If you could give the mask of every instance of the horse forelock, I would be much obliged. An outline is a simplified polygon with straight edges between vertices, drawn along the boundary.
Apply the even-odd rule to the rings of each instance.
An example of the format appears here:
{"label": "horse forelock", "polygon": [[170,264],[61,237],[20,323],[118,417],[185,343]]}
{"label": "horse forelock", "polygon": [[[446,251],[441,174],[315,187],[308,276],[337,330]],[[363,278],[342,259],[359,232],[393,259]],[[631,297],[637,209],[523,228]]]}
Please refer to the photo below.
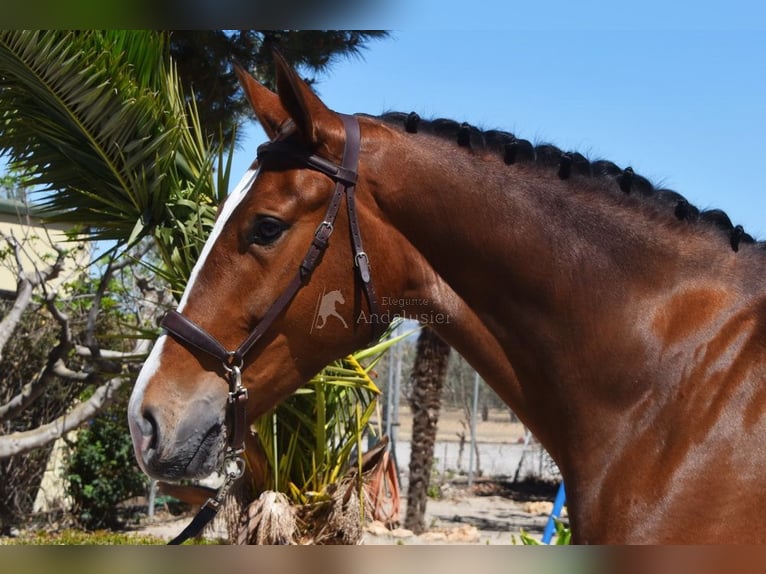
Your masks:
{"label": "horse forelock", "polygon": [[[627,206],[641,204],[648,205],[665,212],[679,220],[711,226],[723,232],[729,238],[728,245],[736,252],[741,244],[756,242],[740,225],[734,225],[726,214],[719,209],[699,210],[680,194],[671,190],[657,187],[646,178],[635,173],[630,167],[622,168],[608,160],[590,160],[578,152],[565,152],[554,145],[543,143],[535,145],[508,132],[497,130],[482,130],[474,126],[448,119],[423,120],[415,113],[388,112],[376,118],[399,127],[409,134],[420,132],[437,136],[453,142],[467,153],[493,153],[499,155],[507,166],[519,163],[534,164],[543,169],[555,169],[562,180],[585,177],[600,181],[604,190],[640,198],[640,202],[623,202]],[[766,242],[758,242],[759,247],[766,249]]]}
{"label": "horse forelock", "polygon": [[224,201],[214,225],[213,229],[205,243],[198,259],[193,268],[178,307],[177,311],[182,312],[188,301],[188,298],[197,280],[199,273],[204,266],[211,251],[221,234],[226,224],[235,210],[246,197],[256,178],[258,173],[258,169],[249,169],[244,175],[240,181]]}

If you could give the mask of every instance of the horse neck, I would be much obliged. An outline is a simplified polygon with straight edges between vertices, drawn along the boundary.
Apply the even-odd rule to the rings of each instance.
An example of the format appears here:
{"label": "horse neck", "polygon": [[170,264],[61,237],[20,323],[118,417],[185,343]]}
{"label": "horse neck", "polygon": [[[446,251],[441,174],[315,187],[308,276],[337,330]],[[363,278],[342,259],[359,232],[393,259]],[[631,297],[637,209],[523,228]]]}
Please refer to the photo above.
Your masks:
{"label": "horse neck", "polygon": [[474,155],[438,137],[395,135],[401,139],[382,163],[398,166],[393,185],[372,185],[376,201],[390,222],[401,231],[470,307],[496,339],[517,374],[524,398],[521,415],[559,462],[566,449],[567,435],[588,436],[595,420],[602,427],[621,424],[620,416],[658,386],[672,384],[672,378],[662,378],[671,367],[658,364],[665,341],[659,315],[671,304],[667,294],[689,287],[706,292],[712,323],[725,321],[726,312],[714,317],[717,291],[727,289],[718,277],[725,274],[729,280],[741,273],[736,257],[714,229],[691,230],[673,222],[673,213],[660,213],[637,198],[621,197],[617,191],[600,189],[609,183],[603,178],[574,178],[562,182],[553,168],[531,164],[505,166],[499,157]]}

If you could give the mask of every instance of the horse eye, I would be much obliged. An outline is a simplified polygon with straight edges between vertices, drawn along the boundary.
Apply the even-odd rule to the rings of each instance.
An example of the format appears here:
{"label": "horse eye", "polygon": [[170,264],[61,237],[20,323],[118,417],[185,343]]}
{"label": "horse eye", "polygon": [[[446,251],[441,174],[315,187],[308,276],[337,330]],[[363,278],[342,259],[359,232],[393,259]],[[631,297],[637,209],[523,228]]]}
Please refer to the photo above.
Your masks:
{"label": "horse eye", "polygon": [[268,216],[259,216],[256,220],[251,239],[253,243],[263,246],[269,245],[279,239],[284,231],[288,226],[286,223],[276,218]]}

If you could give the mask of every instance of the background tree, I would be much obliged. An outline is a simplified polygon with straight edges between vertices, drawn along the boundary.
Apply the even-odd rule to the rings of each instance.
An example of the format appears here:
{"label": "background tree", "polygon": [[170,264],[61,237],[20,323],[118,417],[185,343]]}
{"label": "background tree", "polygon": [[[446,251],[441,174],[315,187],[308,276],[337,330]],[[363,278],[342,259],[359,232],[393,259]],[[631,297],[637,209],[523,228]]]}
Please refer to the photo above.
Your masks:
{"label": "background tree", "polygon": [[410,399],[413,421],[405,527],[418,534],[425,531],[425,513],[434,455],[434,448],[441,405],[441,396],[446,377],[451,347],[441,339],[435,331],[427,327],[421,330],[417,343],[417,350],[411,376],[412,384]]}
{"label": "background tree", "polygon": [[224,146],[230,144],[237,125],[246,117],[251,116],[251,110],[237,80],[232,65],[235,61],[254,74],[260,82],[273,88],[275,71],[271,51],[277,46],[289,63],[308,75],[307,80],[313,84],[318,74],[325,73],[339,58],[358,56],[371,40],[386,38],[388,33],[383,31],[325,30],[242,30],[232,31],[210,30],[179,30],[168,33],[170,52],[178,67],[179,75],[187,93],[195,98],[204,133],[218,137],[222,133]]}

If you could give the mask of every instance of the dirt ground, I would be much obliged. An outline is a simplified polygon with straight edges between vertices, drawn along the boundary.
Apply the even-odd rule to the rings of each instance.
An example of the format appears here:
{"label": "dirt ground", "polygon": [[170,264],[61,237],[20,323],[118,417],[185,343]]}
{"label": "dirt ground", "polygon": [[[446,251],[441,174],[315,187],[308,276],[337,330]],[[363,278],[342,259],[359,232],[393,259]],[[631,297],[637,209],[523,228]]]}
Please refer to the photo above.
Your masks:
{"label": "dirt ground", "polygon": [[[471,488],[459,483],[447,488],[444,496],[439,499],[429,499],[426,508],[426,518],[427,532],[416,537],[406,530],[387,531],[376,524],[369,526],[363,544],[460,544],[501,545],[520,544],[519,537],[522,530],[540,541],[552,507],[552,503],[557,485],[548,483],[524,483],[516,485],[507,482],[485,479],[476,482]],[[406,512],[406,501],[401,515]]]}

